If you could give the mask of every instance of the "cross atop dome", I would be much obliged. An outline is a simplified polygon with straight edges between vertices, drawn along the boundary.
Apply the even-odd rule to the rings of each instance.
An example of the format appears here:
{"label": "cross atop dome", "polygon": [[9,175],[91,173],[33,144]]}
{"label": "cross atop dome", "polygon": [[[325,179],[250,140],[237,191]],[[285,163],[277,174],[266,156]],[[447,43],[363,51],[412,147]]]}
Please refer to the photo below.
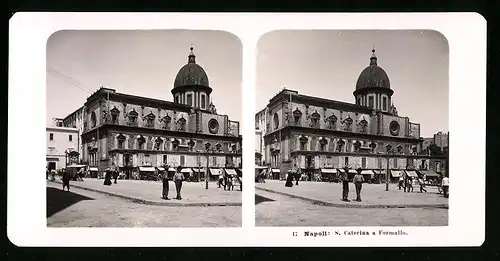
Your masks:
{"label": "cross atop dome", "polygon": [[195,58],[196,57],[193,50],[194,50],[193,46],[191,43],[190,52],[188,56],[188,63],[196,63]]}
{"label": "cross atop dome", "polygon": [[375,54],[375,47],[373,44],[372,55],[370,59],[370,65],[377,65],[377,58]]}

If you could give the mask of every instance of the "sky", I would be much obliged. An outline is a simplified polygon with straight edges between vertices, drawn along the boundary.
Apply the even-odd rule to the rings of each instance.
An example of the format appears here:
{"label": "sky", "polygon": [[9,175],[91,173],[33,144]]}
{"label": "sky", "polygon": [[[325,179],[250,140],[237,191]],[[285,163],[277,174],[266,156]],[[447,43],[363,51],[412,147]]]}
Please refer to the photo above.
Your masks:
{"label": "sky", "polygon": [[437,31],[398,31],[394,30],[336,31],[324,30],[290,31],[272,31],[261,37],[258,43],[256,98],[256,107],[258,111],[264,108],[272,97],[284,88],[295,90],[302,94],[351,103],[355,103],[353,93],[359,75],[369,64],[373,47],[378,60],[378,65],[386,71],[390,80],[391,88],[394,92],[392,99],[398,111],[399,116],[409,117],[411,122],[420,123],[421,137],[430,137],[438,131],[448,131],[449,52],[447,39]]}
{"label": "sky", "polygon": [[173,101],[171,90],[178,71],[188,60],[189,48],[193,45],[197,64],[203,67],[209,78],[209,83],[213,90],[211,96],[219,114],[228,115],[231,120],[242,121],[241,96],[242,70],[242,47],[240,39],[230,33],[219,31],[171,30],[156,30],[140,31],[59,31],[52,35],[47,42],[47,122],[50,126],[55,118],[65,117],[83,105],[87,98],[101,86],[112,88],[121,93],[169,101]]}

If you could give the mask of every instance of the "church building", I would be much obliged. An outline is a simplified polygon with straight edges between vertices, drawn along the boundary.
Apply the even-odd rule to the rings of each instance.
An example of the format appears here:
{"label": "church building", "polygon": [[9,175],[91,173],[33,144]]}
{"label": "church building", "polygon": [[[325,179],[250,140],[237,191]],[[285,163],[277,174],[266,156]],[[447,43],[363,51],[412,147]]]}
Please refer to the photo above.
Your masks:
{"label": "church building", "polygon": [[388,165],[394,177],[404,170],[417,170],[428,171],[428,175],[434,175],[442,169],[434,169],[437,164],[429,165],[437,160],[443,163],[440,167],[444,166],[445,158],[433,159],[427,155],[419,155],[423,140],[420,136],[420,124],[412,121],[408,118],[399,114],[392,100],[393,91],[387,74],[378,64],[374,49],[367,66],[358,77],[353,94],[354,104],[305,95],[293,90],[285,89],[270,99],[266,107],[256,114],[256,129],[264,122],[264,127],[262,161],[272,168],[273,172],[280,172],[282,177],[295,165],[304,171],[317,174],[324,172],[336,173],[347,166],[353,173],[355,168],[363,168],[363,174],[384,174]]}
{"label": "church building", "polygon": [[192,46],[186,63],[178,72],[171,92],[174,102],[125,94],[112,89],[102,87],[90,96],[78,111],[80,116],[70,115],[64,120],[64,125],[82,129],[81,138],[81,161],[100,173],[113,164],[128,174],[130,173],[145,172],[157,170],[172,170],[178,166],[183,166],[183,172],[204,172],[208,165],[211,174],[216,175],[225,170],[231,174],[241,170],[242,161],[240,126],[239,122],[230,120],[227,115],[219,114],[211,100],[212,88],[205,70],[197,62]]}

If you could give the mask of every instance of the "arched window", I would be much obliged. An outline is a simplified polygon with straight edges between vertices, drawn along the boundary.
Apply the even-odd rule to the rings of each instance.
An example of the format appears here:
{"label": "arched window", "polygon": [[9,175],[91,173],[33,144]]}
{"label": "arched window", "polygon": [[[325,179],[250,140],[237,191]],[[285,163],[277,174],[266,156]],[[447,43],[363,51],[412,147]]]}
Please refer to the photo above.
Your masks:
{"label": "arched window", "polygon": [[92,128],[96,127],[97,123],[97,118],[95,113],[94,110],[91,114],[91,128]]}
{"label": "arched window", "polygon": [[138,148],[139,150],[143,150],[144,148],[145,142],[146,144],[146,139],[142,136],[140,136],[137,140],[138,144]]}
{"label": "arched window", "polygon": [[182,117],[182,118],[179,119],[177,123],[178,123],[178,131],[186,131],[186,119]]}
{"label": "arched window", "polygon": [[307,144],[308,138],[304,136],[301,136],[299,139],[300,146],[300,150],[304,151],[307,150]]}
{"label": "arched window", "polygon": [[319,141],[320,145],[320,151],[326,151],[328,141],[323,137],[323,139],[322,137]]}
{"label": "arched window", "polygon": [[342,152],[343,148],[345,144],[345,141],[341,139],[337,142],[337,152]]}
{"label": "arched window", "polygon": [[206,98],[205,94],[201,94],[201,101],[200,108],[202,109],[206,109]]}
{"label": "arched window", "polygon": [[124,143],[126,139],[126,138],[123,134],[119,134],[117,137],[117,148],[120,149],[124,149]]}
{"label": "arched window", "polygon": [[279,123],[280,125],[279,121],[279,117],[277,113],[275,113],[273,119],[273,121],[274,129],[278,129],[279,127]]}

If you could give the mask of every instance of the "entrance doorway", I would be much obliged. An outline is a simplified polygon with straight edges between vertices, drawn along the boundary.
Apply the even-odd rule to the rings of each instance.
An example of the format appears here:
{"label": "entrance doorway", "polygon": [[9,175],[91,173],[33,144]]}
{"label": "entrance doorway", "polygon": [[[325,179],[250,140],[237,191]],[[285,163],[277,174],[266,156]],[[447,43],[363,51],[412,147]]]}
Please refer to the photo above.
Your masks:
{"label": "entrance doorway", "polygon": [[50,162],[49,161],[48,166],[49,171],[57,169],[56,168],[56,162]]}

